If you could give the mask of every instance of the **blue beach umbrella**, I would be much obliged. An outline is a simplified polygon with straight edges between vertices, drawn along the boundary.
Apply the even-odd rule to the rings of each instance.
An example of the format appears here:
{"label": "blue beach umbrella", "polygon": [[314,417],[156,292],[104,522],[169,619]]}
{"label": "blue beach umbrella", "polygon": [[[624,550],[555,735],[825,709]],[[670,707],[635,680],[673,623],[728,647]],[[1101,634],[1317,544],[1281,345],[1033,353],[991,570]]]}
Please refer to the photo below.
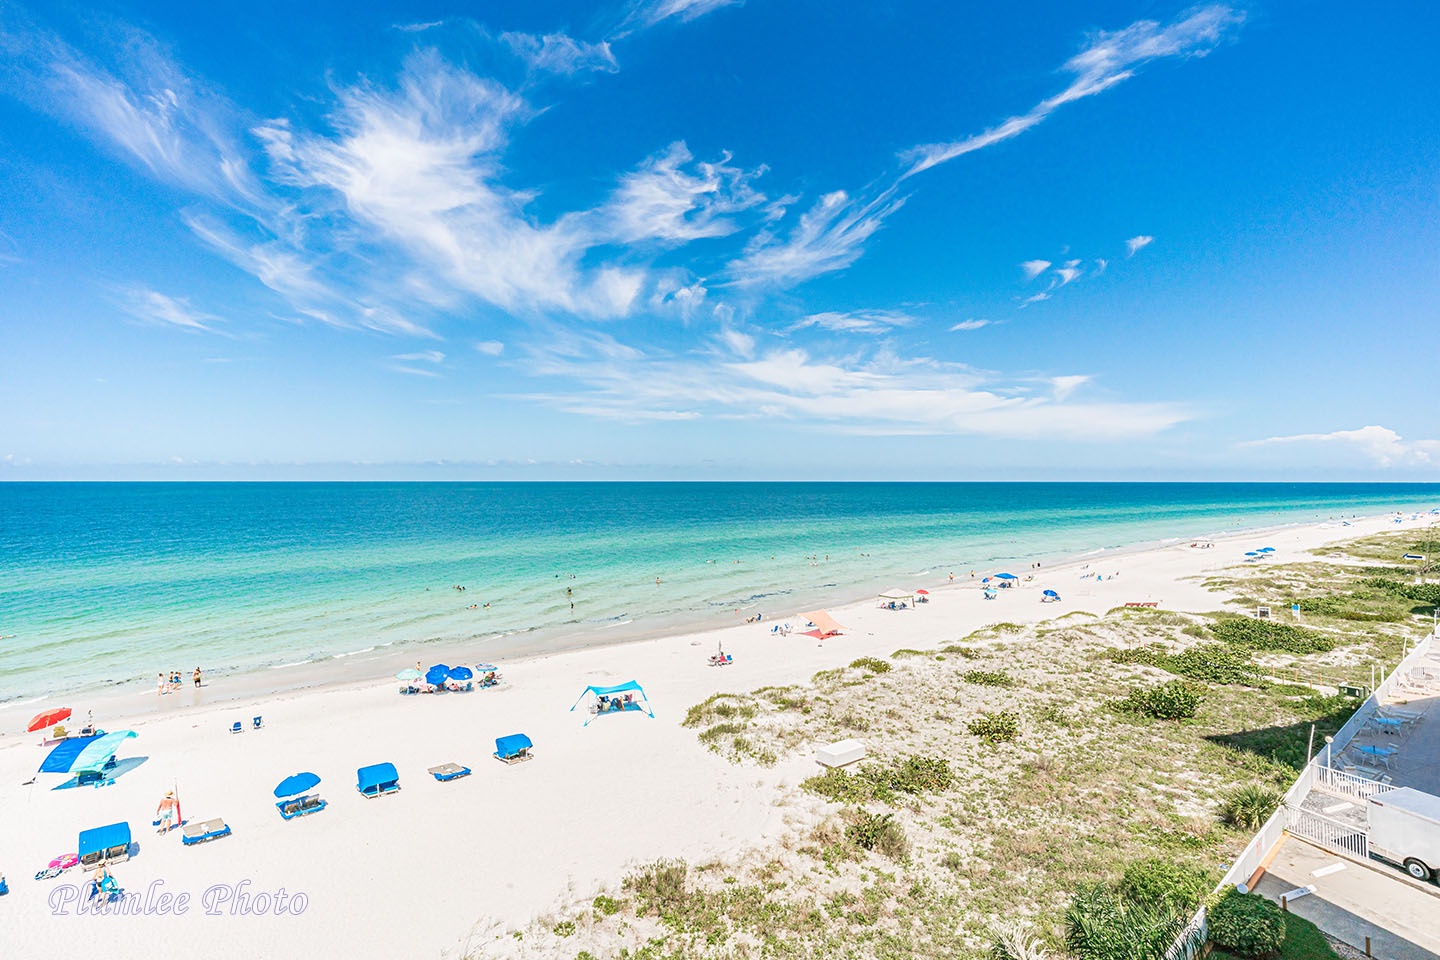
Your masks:
{"label": "blue beach umbrella", "polygon": [[419,670],[412,668],[408,668],[398,672],[395,676],[395,679],[403,681],[411,681],[418,680],[423,676]]}
{"label": "blue beach umbrella", "polygon": [[279,799],[287,798],[308,792],[321,782],[320,778],[312,772],[301,772],[286,778],[274,789],[274,796]]}
{"label": "blue beach umbrella", "polygon": [[1016,575],[1006,572],[1004,572],[995,574],[996,579],[1011,580],[1018,579]]}
{"label": "blue beach umbrella", "polygon": [[474,669],[479,672],[493,672],[499,670],[495,665],[487,663],[480,663],[475,665]]}
{"label": "blue beach umbrella", "polygon": [[462,666],[457,666],[449,669],[449,674],[450,678],[458,681],[467,681],[473,679],[473,673],[470,668]]}
{"label": "blue beach umbrella", "polygon": [[98,772],[113,756],[124,741],[137,736],[134,731],[120,731],[83,738],[74,738],[65,741],[52,750],[42,763],[39,772],[58,773],[81,772]]}
{"label": "blue beach umbrella", "polygon": [[1262,553],[1270,553],[1275,552],[1275,548],[1267,546],[1265,547],[1259,548],[1257,552]]}
{"label": "blue beach umbrella", "polygon": [[437,664],[431,666],[425,674],[425,679],[427,683],[433,686],[441,686],[450,675],[450,667],[443,664]]}
{"label": "blue beach umbrella", "polygon": [[1053,590],[1048,589],[1043,591],[1042,595],[1049,597],[1058,597],[1058,593]]}
{"label": "blue beach umbrella", "polygon": [[1260,556],[1260,553],[1255,551],[1249,551],[1244,554],[1245,556],[1250,557],[1255,557]]}

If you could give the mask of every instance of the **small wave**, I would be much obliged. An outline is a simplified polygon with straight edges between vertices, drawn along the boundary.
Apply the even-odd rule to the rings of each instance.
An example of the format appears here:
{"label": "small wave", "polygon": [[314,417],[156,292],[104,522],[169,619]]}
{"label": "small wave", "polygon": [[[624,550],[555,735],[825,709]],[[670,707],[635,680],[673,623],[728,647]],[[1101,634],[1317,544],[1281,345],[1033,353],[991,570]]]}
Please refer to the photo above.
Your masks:
{"label": "small wave", "polygon": [[305,665],[313,661],[308,660],[303,660],[277,664],[269,665],[269,669],[282,669]]}
{"label": "small wave", "polygon": [[916,577],[923,576],[930,574],[933,570],[927,569],[911,575]]}
{"label": "small wave", "polygon": [[625,619],[601,625],[601,629],[605,629],[633,623],[633,620],[629,619]]}
{"label": "small wave", "polygon": [[361,649],[344,653],[340,653],[332,655],[331,659],[340,659],[348,657],[373,651],[376,649],[376,646],[372,646]]}

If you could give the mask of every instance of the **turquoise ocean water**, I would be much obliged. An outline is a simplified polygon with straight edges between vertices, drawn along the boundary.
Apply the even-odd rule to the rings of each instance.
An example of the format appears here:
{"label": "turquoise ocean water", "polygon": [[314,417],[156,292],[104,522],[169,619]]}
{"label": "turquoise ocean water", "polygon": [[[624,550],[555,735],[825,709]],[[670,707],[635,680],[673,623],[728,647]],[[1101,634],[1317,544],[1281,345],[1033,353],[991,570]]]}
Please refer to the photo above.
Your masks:
{"label": "turquoise ocean water", "polygon": [[4,483],[0,496],[0,702],[152,679],[158,669],[204,667],[211,676],[352,656],[426,659],[426,644],[469,644],[481,657],[613,641],[672,628],[730,624],[757,611],[777,617],[892,585],[915,587],[980,570],[1170,539],[1397,510],[1428,510],[1440,505],[1440,484],[1017,484],[629,483]]}

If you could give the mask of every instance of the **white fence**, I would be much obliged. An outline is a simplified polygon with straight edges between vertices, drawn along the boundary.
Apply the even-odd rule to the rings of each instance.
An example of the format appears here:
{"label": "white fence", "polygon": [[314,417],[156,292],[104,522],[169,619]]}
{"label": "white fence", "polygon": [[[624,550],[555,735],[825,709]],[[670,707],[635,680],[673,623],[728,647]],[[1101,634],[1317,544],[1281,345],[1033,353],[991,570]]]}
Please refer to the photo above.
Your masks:
{"label": "white fence", "polygon": [[1395,789],[1394,785],[1383,783],[1344,771],[1322,766],[1314,766],[1314,786],[1338,796],[1348,797],[1363,801],[1373,796]]}
{"label": "white fence", "polygon": [[1299,808],[1288,808],[1288,828],[1290,832],[1334,851],[1346,854],[1357,859],[1369,860],[1368,836],[1365,829],[1356,825],[1333,819],[1316,812]]}

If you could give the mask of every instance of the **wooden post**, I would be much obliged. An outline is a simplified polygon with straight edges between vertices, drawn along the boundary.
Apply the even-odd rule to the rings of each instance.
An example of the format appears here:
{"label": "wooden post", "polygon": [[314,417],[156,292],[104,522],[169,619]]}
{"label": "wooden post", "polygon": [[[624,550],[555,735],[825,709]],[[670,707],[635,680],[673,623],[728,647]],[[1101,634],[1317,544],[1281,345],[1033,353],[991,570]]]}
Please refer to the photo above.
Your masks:
{"label": "wooden post", "polygon": [[1281,907],[1283,912],[1288,912],[1288,899],[1286,896],[1282,896],[1280,902]]}
{"label": "wooden post", "polygon": [[1373,956],[1371,950],[1371,938],[1368,934],[1365,939],[1365,955],[1368,959]]}

